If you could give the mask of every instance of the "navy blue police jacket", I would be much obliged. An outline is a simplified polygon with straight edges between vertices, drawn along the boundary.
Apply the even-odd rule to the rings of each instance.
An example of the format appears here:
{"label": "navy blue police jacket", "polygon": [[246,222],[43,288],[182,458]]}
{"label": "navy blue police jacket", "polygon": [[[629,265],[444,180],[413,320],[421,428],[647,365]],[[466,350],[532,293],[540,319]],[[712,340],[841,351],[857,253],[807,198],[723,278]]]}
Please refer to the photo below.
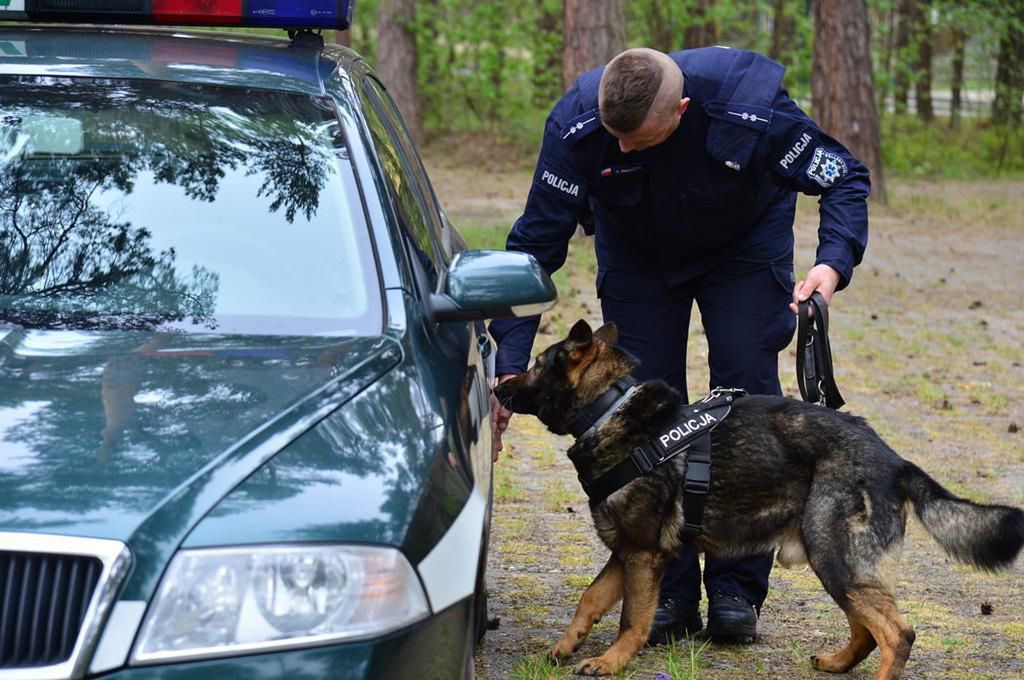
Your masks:
{"label": "navy blue police jacket", "polygon": [[[598,291],[604,274],[612,270],[642,277],[660,276],[668,286],[682,284],[732,258],[778,267],[792,287],[793,221],[797,192],[821,196],[816,264],[825,263],[841,274],[840,289],[850,282],[853,267],[860,262],[867,242],[867,198],[870,188],[867,169],[841,144],[823,132],[797,105],[781,86],[784,67],[758,53],[711,46],[669,54],[685,74],[683,96],[691,99],[677,129],[665,142],[644,151],[622,153],[615,138],[602,125],[597,107],[598,89],[603,67],[584,73],[554,107],[546,122],[541,151],[523,215],[515,222],[506,242],[507,249],[531,253],[550,274],[564,264],[569,241],[580,223],[593,229],[598,266]],[[497,375],[520,373],[526,369],[540,317],[496,320],[489,327],[499,347],[496,362]]]}

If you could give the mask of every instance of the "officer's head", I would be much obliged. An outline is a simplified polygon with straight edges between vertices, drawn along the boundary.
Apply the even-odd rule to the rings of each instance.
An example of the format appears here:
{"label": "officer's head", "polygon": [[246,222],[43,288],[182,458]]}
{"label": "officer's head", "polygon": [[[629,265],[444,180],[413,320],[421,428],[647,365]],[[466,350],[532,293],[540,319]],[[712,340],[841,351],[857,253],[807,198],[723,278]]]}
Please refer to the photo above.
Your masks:
{"label": "officer's head", "polygon": [[618,54],[605,68],[599,85],[599,109],[604,127],[619,140],[619,146],[623,152],[638,151],[655,146],[665,141],[676,129],[690,99],[682,97],[684,76],[676,63],[664,53],[646,48],[634,48]]}

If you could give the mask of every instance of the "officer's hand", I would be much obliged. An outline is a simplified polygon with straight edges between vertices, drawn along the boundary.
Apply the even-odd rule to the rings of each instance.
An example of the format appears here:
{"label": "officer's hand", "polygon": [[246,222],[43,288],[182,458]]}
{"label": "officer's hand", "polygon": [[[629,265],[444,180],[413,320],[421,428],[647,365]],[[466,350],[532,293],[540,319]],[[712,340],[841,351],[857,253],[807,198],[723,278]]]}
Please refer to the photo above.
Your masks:
{"label": "officer's hand", "polygon": [[[829,266],[824,264],[814,265],[807,273],[806,279],[797,282],[793,291],[793,302],[789,305],[794,314],[798,312],[797,303],[807,301],[813,292],[818,291],[825,300],[826,304],[830,304],[833,295],[840,281],[840,276],[838,272]],[[808,312],[813,316],[813,308]]]}
{"label": "officer's hand", "polygon": [[[492,435],[492,462],[496,462],[503,447],[501,438],[509,423],[512,416],[512,412],[502,406],[492,391],[490,397],[491,413]],[[500,375],[499,383],[515,377],[515,374]]]}

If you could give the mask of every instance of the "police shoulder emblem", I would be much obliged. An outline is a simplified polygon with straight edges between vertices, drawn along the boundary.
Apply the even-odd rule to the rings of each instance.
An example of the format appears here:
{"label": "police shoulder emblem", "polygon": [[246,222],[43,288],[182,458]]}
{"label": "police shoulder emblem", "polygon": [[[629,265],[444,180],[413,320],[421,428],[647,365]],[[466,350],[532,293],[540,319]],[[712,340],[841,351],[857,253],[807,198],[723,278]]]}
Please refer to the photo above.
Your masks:
{"label": "police shoulder emblem", "polygon": [[844,177],[847,173],[847,164],[840,156],[819,146],[815,151],[810,164],[806,172],[807,176],[825,188],[829,188]]}
{"label": "police shoulder emblem", "polygon": [[570,120],[561,130],[561,134],[562,140],[571,146],[591,132],[601,127],[600,118],[596,109],[591,109]]}

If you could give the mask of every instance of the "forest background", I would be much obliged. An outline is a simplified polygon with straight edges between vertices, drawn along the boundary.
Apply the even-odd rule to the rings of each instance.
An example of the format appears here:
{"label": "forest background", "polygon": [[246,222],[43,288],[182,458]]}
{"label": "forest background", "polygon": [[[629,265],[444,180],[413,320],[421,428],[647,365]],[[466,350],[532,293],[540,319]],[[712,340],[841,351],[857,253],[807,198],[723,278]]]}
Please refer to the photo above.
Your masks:
{"label": "forest background", "polygon": [[[845,143],[873,169],[877,199],[885,199],[884,175],[961,179],[1024,175],[1024,134],[1020,127],[1024,81],[1024,0],[538,0],[528,3],[499,0],[358,0],[352,30],[339,36],[372,62],[398,104],[414,137],[427,146],[459,147],[452,139],[501,151],[501,160],[533,163],[548,110],[580,72],[598,66],[626,47],[645,46],[667,51],[719,44],[763,52],[788,67],[784,84],[792,96],[829,132]],[[860,116],[845,125],[824,108]],[[862,143],[856,138],[877,127],[877,138]],[[880,149],[881,159],[872,163],[870,146]]]}

